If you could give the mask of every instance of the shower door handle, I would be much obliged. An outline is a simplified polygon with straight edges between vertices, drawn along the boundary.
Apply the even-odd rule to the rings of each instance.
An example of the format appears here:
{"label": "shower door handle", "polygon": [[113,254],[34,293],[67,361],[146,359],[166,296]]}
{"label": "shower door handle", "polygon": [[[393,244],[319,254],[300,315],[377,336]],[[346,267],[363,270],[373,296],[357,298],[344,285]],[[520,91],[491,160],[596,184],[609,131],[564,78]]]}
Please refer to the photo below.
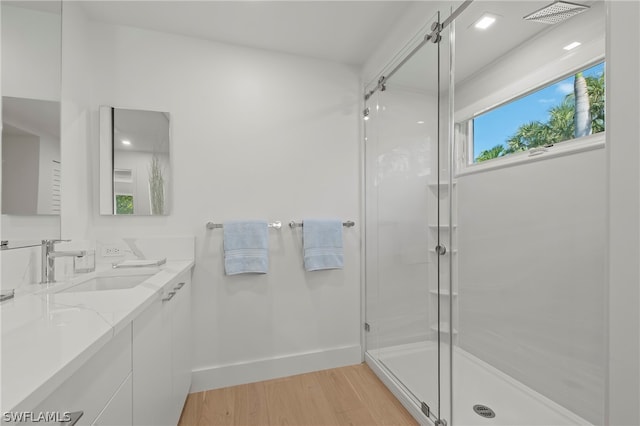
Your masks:
{"label": "shower door handle", "polygon": [[436,254],[441,255],[445,255],[447,251],[446,247],[442,245],[437,245],[434,250],[435,250]]}

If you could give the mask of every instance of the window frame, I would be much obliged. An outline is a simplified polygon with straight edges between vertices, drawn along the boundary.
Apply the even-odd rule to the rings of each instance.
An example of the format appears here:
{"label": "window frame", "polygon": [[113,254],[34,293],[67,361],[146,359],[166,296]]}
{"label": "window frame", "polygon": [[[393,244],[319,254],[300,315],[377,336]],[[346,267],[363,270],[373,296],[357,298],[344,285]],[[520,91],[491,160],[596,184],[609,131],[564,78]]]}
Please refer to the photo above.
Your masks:
{"label": "window frame", "polygon": [[[480,162],[473,162],[474,158],[473,141],[473,122],[476,117],[528,96],[540,90],[557,83],[578,72],[583,71],[604,62],[605,74],[607,67],[605,56],[599,56],[587,62],[567,70],[563,70],[562,74],[539,84],[522,92],[482,109],[455,123],[454,142],[457,152],[456,176],[461,176],[489,170],[513,166],[519,164],[527,163],[597,149],[604,148],[606,140],[606,124],[604,131],[579,138],[568,139],[546,147],[538,147],[525,151],[513,153],[500,157]],[[605,90],[605,110],[607,101],[607,96]]]}

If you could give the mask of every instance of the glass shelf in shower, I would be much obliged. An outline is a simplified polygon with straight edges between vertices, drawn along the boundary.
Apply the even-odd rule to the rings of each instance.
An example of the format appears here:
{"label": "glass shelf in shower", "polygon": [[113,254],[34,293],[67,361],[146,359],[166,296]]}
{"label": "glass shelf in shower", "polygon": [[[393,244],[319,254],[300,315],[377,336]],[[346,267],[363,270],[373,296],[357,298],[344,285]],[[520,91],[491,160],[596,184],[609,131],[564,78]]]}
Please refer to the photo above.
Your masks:
{"label": "glass shelf in shower", "polygon": [[[434,325],[429,328],[434,331],[438,331],[441,333],[444,333],[449,334],[450,327],[449,323],[445,321],[441,321],[439,325],[439,331],[437,325]],[[453,333],[454,335],[458,334],[458,330],[454,328]]]}
{"label": "glass shelf in shower", "polygon": [[[456,249],[452,250],[447,250],[447,252],[443,255],[453,254],[457,254],[458,252],[458,250]],[[435,249],[431,249],[428,251],[432,254],[436,254],[436,253]]]}
{"label": "glass shelf in shower", "polygon": [[[427,183],[427,186],[430,188],[437,188],[438,186],[445,187],[445,188],[449,186],[449,181],[442,181],[440,182],[431,182]],[[454,181],[453,180],[452,184],[454,187],[457,183],[458,182]]]}

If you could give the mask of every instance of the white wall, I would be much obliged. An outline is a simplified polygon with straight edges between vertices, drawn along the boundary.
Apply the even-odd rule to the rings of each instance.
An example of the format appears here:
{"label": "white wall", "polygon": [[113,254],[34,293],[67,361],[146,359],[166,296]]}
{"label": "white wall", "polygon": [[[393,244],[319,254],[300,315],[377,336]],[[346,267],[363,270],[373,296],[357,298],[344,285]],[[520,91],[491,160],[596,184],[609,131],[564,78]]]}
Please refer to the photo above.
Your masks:
{"label": "white wall", "polygon": [[[464,176],[458,178],[459,304],[459,343],[462,348],[593,423],[601,424],[603,420],[605,369],[605,302],[606,181],[604,148],[586,152]],[[459,377],[460,386],[465,386],[465,377]]]}
{"label": "white wall", "polygon": [[97,152],[99,143],[90,130],[92,105],[91,100],[91,81],[89,32],[88,23],[81,8],[80,2],[65,2],[63,9],[62,70],[61,133],[61,160],[63,169],[61,176],[61,234],[64,239],[85,240],[91,228],[92,188],[91,174],[93,162],[92,152]]}
{"label": "white wall", "polygon": [[2,95],[16,97],[60,101],[60,65],[61,33],[60,14],[2,4]]}
{"label": "white wall", "polygon": [[607,51],[608,67],[606,81],[607,89],[609,201],[608,280],[609,332],[608,425],[640,425],[640,334],[640,175],[638,166],[640,162],[640,125],[638,119],[640,115],[640,37],[640,4],[636,2],[613,1],[609,3]]}
{"label": "white wall", "polygon": [[[91,80],[87,93],[91,93],[91,134],[81,152],[91,151],[92,164],[78,180],[92,179],[92,217],[79,216],[79,222],[90,221],[92,230],[86,232],[70,220],[63,219],[63,236],[81,235],[93,238],[177,234],[196,235],[196,262],[193,297],[194,351],[194,391],[315,369],[360,362],[359,281],[358,119],[357,114],[359,78],[356,71],[347,66],[160,33],[84,21],[91,27],[83,36],[90,37]],[[172,120],[172,214],[165,217],[98,217],[98,110],[99,104],[170,112]],[[356,220],[356,228],[345,229],[345,270],[305,273],[302,267],[301,230],[270,230],[270,274],[225,277],[222,259],[222,231],[205,229],[205,222],[255,218],[287,221],[308,217],[338,217]],[[79,107],[66,118],[82,128],[87,121],[86,110]],[[73,191],[74,203],[83,203],[79,189],[65,181],[64,192]],[[79,29],[83,18],[76,14],[74,26]],[[63,210],[69,212],[70,203],[64,198]]]}

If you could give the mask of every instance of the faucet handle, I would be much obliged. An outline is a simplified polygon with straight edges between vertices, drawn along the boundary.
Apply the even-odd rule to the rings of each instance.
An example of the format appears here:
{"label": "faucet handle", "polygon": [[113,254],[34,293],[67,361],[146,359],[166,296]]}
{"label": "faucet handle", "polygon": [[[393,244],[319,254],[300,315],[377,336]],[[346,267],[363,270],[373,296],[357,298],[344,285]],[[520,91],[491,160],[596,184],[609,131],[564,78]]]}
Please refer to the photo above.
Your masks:
{"label": "faucet handle", "polygon": [[42,240],[42,243],[45,244],[47,243],[54,244],[61,242],[69,242],[72,240],[68,239],[45,239],[47,240]]}

